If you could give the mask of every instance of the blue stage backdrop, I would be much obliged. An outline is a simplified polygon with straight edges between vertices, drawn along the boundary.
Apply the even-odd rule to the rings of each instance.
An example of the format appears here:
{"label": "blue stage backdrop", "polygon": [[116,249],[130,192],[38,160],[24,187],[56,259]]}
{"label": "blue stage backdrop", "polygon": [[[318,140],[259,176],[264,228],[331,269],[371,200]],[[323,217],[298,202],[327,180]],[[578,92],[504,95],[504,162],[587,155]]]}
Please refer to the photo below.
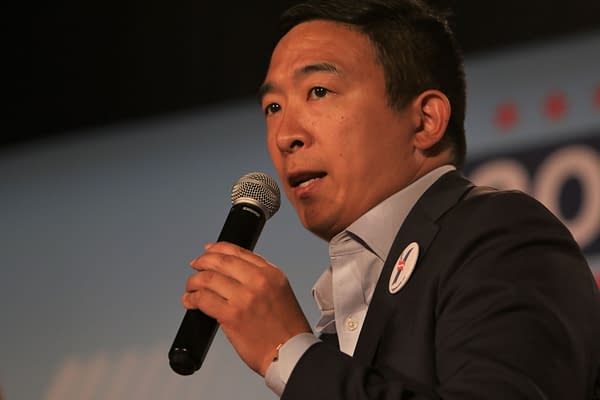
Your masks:
{"label": "blue stage backdrop", "polygon": [[[0,349],[0,383],[6,399],[80,400],[223,399],[275,399],[259,377],[248,371],[219,332],[202,369],[190,377],[178,377],[168,367],[167,352],[183,314],[179,300],[189,271],[188,261],[200,253],[203,243],[215,240],[229,209],[229,188],[242,174],[256,170],[274,174],[264,147],[264,126],[261,113],[255,101],[243,101],[171,117],[99,129],[96,135],[87,133],[4,152],[0,159],[0,236],[2,263],[0,282],[0,314],[2,318]],[[600,51],[600,32],[467,59],[469,156],[466,173],[479,183],[524,190],[539,198],[569,226],[586,254],[595,273],[600,274]],[[318,313],[310,297],[310,287],[328,262],[326,245],[303,230],[287,201],[268,224],[255,249],[287,272],[304,309],[314,323]]]}

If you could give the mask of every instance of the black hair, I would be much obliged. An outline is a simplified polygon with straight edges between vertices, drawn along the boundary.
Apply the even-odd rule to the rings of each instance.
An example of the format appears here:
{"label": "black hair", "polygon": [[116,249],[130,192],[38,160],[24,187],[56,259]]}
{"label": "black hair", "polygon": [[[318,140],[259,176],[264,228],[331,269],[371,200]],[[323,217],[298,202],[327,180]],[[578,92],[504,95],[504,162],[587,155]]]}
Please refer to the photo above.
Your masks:
{"label": "black hair", "polygon": [[436,10],[421,0],[309,0],[289,8],[281,17],[280,24],[279,39],[298,24],[312,20],[326,20],[346,24],[357,29],[368,37],[375,48],[378,60],[384,70],[387,97],[391,107],[400,110],[423,91],[430,89],[441,90],[448,98],[451,105],[451,116],[443,139],[429,151],[434,154],[448,147],[452,148],[452,162],[459,168],[464,164],[466,145],[464,125],[466,102],[466,87],[462,53],[449,26],[447,15]]}

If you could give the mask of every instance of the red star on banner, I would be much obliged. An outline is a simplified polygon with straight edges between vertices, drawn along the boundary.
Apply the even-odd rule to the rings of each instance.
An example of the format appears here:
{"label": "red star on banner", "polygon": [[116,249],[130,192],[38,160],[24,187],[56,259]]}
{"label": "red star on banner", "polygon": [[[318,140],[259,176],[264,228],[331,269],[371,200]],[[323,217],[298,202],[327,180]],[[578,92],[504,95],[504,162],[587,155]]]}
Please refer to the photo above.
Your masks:
{"label": "red star on banner", "polygon": [[517,124],[519,117],[517,106],[512,102],[506,102],[498,105],[496,108],[494,119],[496,126],[505,131],[511,130]]}
{"label": "red star on banner", "polygon": [[600,109],[600,84],[597,84],[595,90],[594,89],[593,99],[593,103],[595,107],[595,108]]}
{"label": "red star on banner", "polygon": [[554,92],[549,94],[546,98],[544,102],[544,114],[550,119],[556,122],[563,118],[566,114],[567,110],[567,100],[565,92]]}

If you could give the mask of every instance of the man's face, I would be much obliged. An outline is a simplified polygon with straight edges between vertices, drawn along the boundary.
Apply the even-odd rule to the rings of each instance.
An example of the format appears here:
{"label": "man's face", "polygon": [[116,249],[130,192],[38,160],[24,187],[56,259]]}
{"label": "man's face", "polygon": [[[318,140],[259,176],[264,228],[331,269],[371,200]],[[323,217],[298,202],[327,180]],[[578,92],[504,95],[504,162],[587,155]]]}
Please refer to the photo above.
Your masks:
{"label": "man's face", "polygon": [[262,106],[266,116],[268,149],[286,194],[306,228],[327,241],[347,227],[372,207],[415,180],[419,167],[413,140],[419,123],[411,104],[401,111],[390,109],[386,95],[383,67],[377,62],[375,51],[367,36],[342,24],[326,21],[309,21],[296,26],[283,37],[274,51],[264,84],[262,88]]}

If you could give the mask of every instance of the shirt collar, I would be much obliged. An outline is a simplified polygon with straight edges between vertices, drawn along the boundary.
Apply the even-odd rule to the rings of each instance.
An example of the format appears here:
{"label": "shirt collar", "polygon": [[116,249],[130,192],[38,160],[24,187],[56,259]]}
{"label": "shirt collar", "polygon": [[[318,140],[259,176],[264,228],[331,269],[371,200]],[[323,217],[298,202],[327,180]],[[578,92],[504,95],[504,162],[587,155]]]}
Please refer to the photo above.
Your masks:
{"label": "shirt collar", "polygon": [[383,261],[386,259],[395,238],[397,232],[414,205],[426,190],[443,175],[457,168],[451,165],[444,165],[431,171],[406,187],[392,195],[368,211],[346,229],[330,240],[330,254],[337,247],[347,240],[349,235],[360,241],[368,249]]}

